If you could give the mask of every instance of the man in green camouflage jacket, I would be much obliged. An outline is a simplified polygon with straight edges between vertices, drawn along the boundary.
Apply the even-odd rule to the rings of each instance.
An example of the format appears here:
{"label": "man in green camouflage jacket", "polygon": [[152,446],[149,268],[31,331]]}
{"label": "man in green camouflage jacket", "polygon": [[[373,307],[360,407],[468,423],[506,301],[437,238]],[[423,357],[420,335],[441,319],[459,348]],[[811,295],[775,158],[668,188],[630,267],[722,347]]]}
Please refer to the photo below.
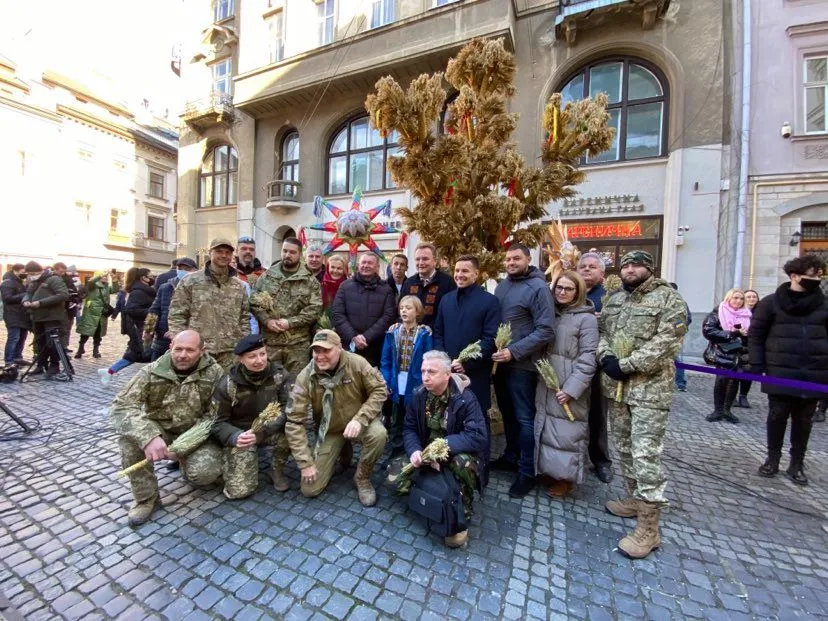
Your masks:
{"label": "man in green camouflage jacket", "polygon": [[[253,311],[266,337],[270,361],[281,363],[295,378],[309,361],[309,347],[312,329],[322,313],[322,302],[320,284],[316,277],[301,261],[301,243],[296,238],[286,238],[282,243],[281,260],[272,265],[256,282],[251,300]],[[272,308],[265,308],[258,300],[258,294],[267,293],[272,301]]]}
{"label": "man in green camouflage jacket", "polygon": [[204,268],[185,277],[176,288],[171,301],[168,316],[169,330],[171,337],[185,329],[195,330],[200,333],[211,356],[226,370],[235,362],[234,347],[242,337],[250,333],[250,319],[248,299],[245,284],[236,277],[236,271],[230,267],[234,249],[232,242],[225,238],[217,238],[210,243],[210,259]]}
{"label": "man in green camouflage jacket", "polygon": [[[165,459],[179,459],[183,476],[194,485],[203,486],[213,484],[221,474],[221,449],[210,439],[186,457],[178,457],[168,451],[168,447],[177,437],[211,412],[213,387],[223,373],[222,369],[205,350],[203,341],[198,333],[192,330],[184,330],[174,337],[169,351],[157,360],[142,368],[116,397],[110,409],[110,416],[117,433],[123,469],[146,459],[152,462]],[[131,526],[136,526],[148,520],[159,501],[158,483],[151,464],[129,475],[134,501],[127,520]]]}
{"label": "man in green camouflage jacket", "polygon": [[[654,260],[648,252],[637,250],[625,254],[620,262],[623,287],[605,301],[599,320],[600,339],[597,356],[604,374],[602,378],[603,391],[609,402],[609,413],[620,457],[621,469],[629,494],[625,499],[607,502],[606,508],[612,514],[623,517],[637,517],[636,531],[619,541],[619,549],[631,558],[643,558],[660,545],[659,525],[660,511],[667,503],[664,493],[666,482],[661,466],[661,457],[672,396],[675,370],[674,358],[687,331],[687,310],[683,299],[667,282],[653,276]],[[619,399],[618,382],[622,384]]]}

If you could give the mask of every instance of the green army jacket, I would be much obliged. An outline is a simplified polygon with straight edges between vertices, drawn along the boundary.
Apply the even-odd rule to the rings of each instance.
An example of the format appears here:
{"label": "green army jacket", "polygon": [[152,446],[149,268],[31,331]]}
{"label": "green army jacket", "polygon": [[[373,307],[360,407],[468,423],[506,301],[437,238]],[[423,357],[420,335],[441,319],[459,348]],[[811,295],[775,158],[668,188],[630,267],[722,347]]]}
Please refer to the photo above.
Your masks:
{"label": "green army jacket", "polygon": [[224,373],[222,369],[208,353],[202,356],[195,371],[181,380],[174,371],[170,354],[168,351],[157,360],[141,369],[115,398],[110,410],[110,417],[117,433],[134,441],[142,448],[164,431],[177,435],[190,428],[195,422],[212,413],[212,397],[214,386]]}
{"label": "green army jacket", "polygon": [[[327,434],[342,434],[350,420],[356,420],[365,428],[379,416],[387,396],[386,384],[380,372],[361,356],[343,350],[339,364],[345,366],[341,384],[334,389],[333,404],[333,411]],[[305,426],[308,409],[312,409],[314,424],[318,427],[322,414],[322,397],[325,389],[317,382],[318,373],[312,360],[300,373],[293,388],[287,412],[287,421],[285,432],[295,461],[300,469],[310,466],[314,463],[309,445]]]}
{"label": "green army jacket", "polygon": [[[286,273],[281,270],[281,260],[269,268],[256,282],[254,292],[267,292],[274,301],[275,317],[254,307],[253,311],[261,327],[261,331],[266,337],[267,345],[271,347],[302,344],[309,344],[312,328],[321,316],[322,308],[321,288],[318,280],[302,262],[295,273]],[[290,325],[289,329],[281,333],[269,331],[265,327],[268,319],[286,319]]]}
{"label": "green army jacket", "polygon": [[[599,319],[600,338],[597,353],[599,363],[605,356],[613,355],[613,340],[618,333],[634,340],[634,351],[630,356],[620,359],[621,370],[630,375],[623,392],[622,402],[629,405],[669,410],[671,406],[675,371],[674,359],[679,351],[684,336],[687,332],[687,310],[683,298],[664,280],[651,277],[630,293],[622,289],[611,295],[604,304]],[[603,373],[601,378],[604,395],[610,399],[615,399],[617,383]]]}

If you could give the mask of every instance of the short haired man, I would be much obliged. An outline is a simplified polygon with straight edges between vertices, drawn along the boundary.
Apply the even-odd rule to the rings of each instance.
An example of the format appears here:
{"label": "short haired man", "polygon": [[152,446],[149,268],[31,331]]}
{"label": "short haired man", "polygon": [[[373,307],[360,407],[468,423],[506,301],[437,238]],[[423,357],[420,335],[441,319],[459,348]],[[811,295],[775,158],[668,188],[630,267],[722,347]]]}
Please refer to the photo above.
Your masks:
{"label": "short haired man", "polygon": [[256,246],[255,239],[250,236],[241,236],[238,240],[237,245],[235,266],[239,277],[242,281],[247,282],[252,288],[256,283],[257,279],[266,271],[260,261],[256,256]]}
{"label": "short haired man", "polygon": [[538,380],[538,374],[535,364],[545,346],[552,341],[554,334],[554,301],[542,271],[531,265],[529,248],[521,244],[513,244],[506,253],[505,264],[507,277],[496,286],[495,295],[500,303],[502,322],[510,324],[512,339],[510,345],[490,356],[498,365],[494,381],[497,402],[503,418],[506,435],[506,452],[495,463],[499,469],[518,472],[509,492],[510,496],[520,498],[529,493],[535,484],[535,446],[534,433],[535,397]]}
{"label": "short haired man", "polygon": [[321,284],[325,273],[325,261],[321,245],[312,242],[308,247],[305,253],[305,262],[308,269]]}
{"label": "short haired man", "polygon": [[[588,448],[588,453],[597,478],[603,482],[608,483],[613,479],[612,463],[610,456],[608,440],[607,403],[602,394],[601,387],[601,373],[595,373],[592,378],[588,422],[589,435]],[[603,284],[605,272],[605,264],[602,256],[594,251],[582,254],[577,267],[577,272],[583,278],[587,288],[587,298],[593,304],[596,314],[600,314],[604,297],[606,290]]]}
{"label": "short haired man", "polygon": [[[298,239],[290,237],[283,239],[280,260],[274,263],[256,282],[253,293],[251,306],[266,338],[271,362],[280,362],[294,377],[307,365],[309,358],[309,347],[311,331],[322,313],[321,287],[318,280],[301,261],[302,246]],[[269,308],[257,301],[262,293],[268,294],[270,301]]]}
{"label": "short haired man", "polygon": [[25,266],[17,262],[3,277],[0,287],[0,296],[2,297],[3,317],[7,332],[7,339],[4,351],[4,363],[6,367],[27,364],[22,357],[31,323],[28,311],[22,304],[26,294],[25,273]]}
{"label": "short haired man", "polygon": [[[212,440],[208,440],[187,456],[177,456],[169,452],[168,447],[180,434],[211,413],[213,386],[223,374],[222,369],[206,351],[200,335],[195,330],[183,330],[173,338],[170,351],[141,369],[115,398],[110,409],[110,417],[117,433],[123,469],[145,459],[154,462],[166,459],[179,460],[183,476],[194,485],[205,486],[214,483],[221,474],[221,450]],[[129,475],[134,503],[129,511],[128,522],[131,527],[147,522],[159,501],[158,483],[151,464]]]}
{"label": "short haired man", "polygon": [[[169,349],[171,336],[168,323],[169,309],[175,289],[188,274],[197,271],[197,265],[193,259],[184,257],[176,259],[176,274],[174,278],[166,280],[157,290],[156,296],[148,312],[145,331],[154,333],[151,348],[151,360],[155,361]],[[154,330],[150,331],[146,328],[154,325]],[[152,315],[156,318],[151,320]]]}
{"label": "short haired man", "polygon": [[[282,469],[291,453],[284,432],[291,381],[290,375],[282,365],[268,360],[265,339],[260,335],[248,335],[240,340],[234,351],[238,360],[219,381],[212,396],[216,407],[216,419],[211,436],[224,448],[223,464],[224,494],[228,499],[240,499],[252,495],[258,487],[258,446],[273,445],[272,470],[273,483],[275,491],[286,492],[290,487]],[[282,415],[261,432],[255,434],[251,429],[251,425],[267,406],[275,403],[282,407]]]}
{"label": "short haired man", "polygon": [[161,286],[170,280],[176,277],[177,273],[178,258],[172,260],[170,269],[157,276],[154,287],[159,291]]}
{"label": "short haired man", "polygon": [[399,253],[393,256],[389,267],[390,273],[387,281],[389,285],[393,287],[397,298],[400,299],[401,290],[406,280],[408,267],[408,259],[405,254]]}
{"label": "short haired man", "polygon": [[416,295],[424,305],[424,316],[422,322],[431,327],[436,319],[439,305],[442,297],[457,287],[454,280],[446,273],[437,269],[437,258],[435,245],[429,243],[419,243],[415,249],[415,266],[417,270],[416,274],[406,279],[399,293],[400,297],[408,295]]}
{"label": "short haired man", "polygon": [[191,274],[176,287],[170,305],[168,319],[169,332],[174,335],[186,329],[196,330],[206,343],[207,351],[225,370],[235,362],[233,351],[237,342],[251,331],[248,297],[245,283],[238,279],[236,270],[230,266],[234,250],[233,242],[226,238],[215,238],[210,243],[210,258],[203,269]]}
{"label": "short haired man", "polygon": [[[664,493],[667,482],[660,464],[672,397],[675,369],[673,361],[687,332],[685,303],[681,296],[665,281],[654,276],[654,260],[650,252],[635,250],[625,254],[620,261],[622,289],[614,293],[606,300],[599,318],[600,337],[597,355],[602,370],[604,395],[609,401],[609,413],[620,459],[621,471],[629,495],[623,499],[607,502],[606,509],[618,517],[637,517],[635,531],[621,540],[618,549],[631,558],[643,558],[660,545],[659,523],[661,510],[667,503]],[[619,358],[618,337],[631,341],[632,352]],[[622,397],[616,401],[618,382],[622,382]]]}
{"label": "short haired man", "polygon": [[[814,255],[806,255],[788,261],[783,268],[790,281],[778,286],[775,293],[765,297],[754,307],[748,335],[749,362],[753,371],[777,378],[790,379],[828,385],[828,300],[820,290],[820,283],[826,268],[824,261]],[[773,477],[778,471],[788,418],[791,418],[790,461],[786,474],[795,484],[804,486],[808,484],[804,469],[804,461],[817,402],[826,393],[764,383],[761,390],[768,395],[769,411],[767,421],[767,459],[759,469],[759,475]]]}
{"label": "short haired man", "polygon": [[[41,373],[45,371],[47,378],[65,382],[71,378],[59,370],[59,354],[52,345],[50,333],[55,332],[60,337],[67,323],[65,304],[70,296],[64,280],[33,260],[24,265],[27,276],[27,289],[21,305],[27,309],[34,325],[34,335],[38,348],[38,357],[37,366],[33,373]],[[60,345],[64,346],[61,339]]]}
{"label": "short haired man", "polygon": [[[363,445],[354,479],[360,502],[365,506],[373,506],[376,502],[376,495],[371,479],[375,463],[382,456],[388,436],[379,416],[387,394],[386,384],[381,373],[362,357],[342,350],[340,337],[333,330],[319,330],[311,342],[312,360],[300,373],[292,390],[292,402],[287,411],[286,433],[292,453],[301,472],[301,493],[307,497],[316,497],[325,490],[332,476],[337,461],[344,449],[350,449],[349,443],[357,442]],[[317,435],[314,445],[309,447],[306,425],[310,409]]]}

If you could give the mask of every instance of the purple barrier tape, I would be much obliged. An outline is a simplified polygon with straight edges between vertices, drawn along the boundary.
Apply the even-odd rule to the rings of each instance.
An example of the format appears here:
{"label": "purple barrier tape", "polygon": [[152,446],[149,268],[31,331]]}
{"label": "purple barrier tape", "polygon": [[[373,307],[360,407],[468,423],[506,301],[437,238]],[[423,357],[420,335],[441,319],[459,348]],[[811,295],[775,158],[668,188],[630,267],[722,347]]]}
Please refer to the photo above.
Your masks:
{"label": "purple barrier tape", "polygon": [[734,379],[743,380],[775,385],[807,391],[828,393],[828,385],[776,377],[743,372],[739,372],[712,367],[679,362],[675,362],[676,366],[683,369],[727,377]]}

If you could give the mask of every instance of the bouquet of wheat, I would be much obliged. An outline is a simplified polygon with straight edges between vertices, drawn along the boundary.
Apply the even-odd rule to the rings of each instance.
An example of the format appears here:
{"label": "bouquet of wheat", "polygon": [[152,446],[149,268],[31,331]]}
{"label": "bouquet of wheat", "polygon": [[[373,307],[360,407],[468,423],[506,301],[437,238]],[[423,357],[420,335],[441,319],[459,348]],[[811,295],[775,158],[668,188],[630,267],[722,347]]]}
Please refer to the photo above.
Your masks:
{"label": "bouquet of wheat", "polygon": [[[421,457],[423,462],[438,462],[447,460],[449,456],[449,446],[446,440],[442,438],[438,438],[426,446],[422,452]],[[402,468],[399,476],[405,476],[409,474],[414,470],[414,466],[410,462]]]}
{"label": "bouquet of wheat", "polygon": [[273,299],[269,293],[264,291],[257,291],[250,296],[249,301],[251,307],[255,310],[267,315],[269,318],[278,319],[278,313],[276,312]]}
{"label": "bouquet of wheat", "polygon": [[613,274],[606,277],[604,281],[605,293],[602,299],[602,306],[610,296],[621,289],[623,284],[619,276],[615,274]]}
{"label": "bouquet of wheat", "polygon": [[151,344],[153,339],[154,333],[157,326],[158,316],[154,313],[149,313],[146,318],[144,325],[142,339],[144,346]]}
{"label": "bouquet of wheat", "polygon": [[[620,360],[630,356],[634,350],[634,340],[624,335],[618,335],[613,339],[612,350],[614,355]],[[622,397],[624,384],[623,380],[619,380],[617,383],[615,401],[620,402]]]}
{"label": "bouquet of wheat", "polygon": [[[278,420],[282,413],[281,406],[278,401],[274,401],[266,406],[258,416],[253,421],[249,430],[255,434],[261,433],[266,430],[269,424]],[[233,447],[232,451],[236,452],[240,449]]]}
{"label": "bouquet of wheat", "polygon": [[[510,323],[501,323],[498,328],[495,339],[495,344],[498,352],[506,348],[511,343],[512,337],[511,327]],[[498,363],[495,362],[492,369],[492,374],[495,373]]]}
{"label": "bouquet of wheat", "polygon": [[478,359],[482,357],[482,353],[481,349],[480,340],[478,340],[465,347],[458,355],[456,361],[461,363],[473,359]]}
{"label": "bouquet of wheat", "polygon": [[[177,437],[168,447],[168,452],[173,453],[179,457],[188,455],[194,451],[208,439],[215,420],[214,418],[208,418],[200,421]],[[116,478],[120,478],[128,475],[150,464],[149,460],[145,459],[117,473]]]}
{"label": "bouquet of wheat", "polygon": [[[547,360],[543,359],[537,362],[536,361],[536,366],[544,382],[548,388],[556,393],[561,390],[559,379],[552,365]],[[564,403],[562,406],[570,421],[575,421],[574,416],[568,404]]]}

